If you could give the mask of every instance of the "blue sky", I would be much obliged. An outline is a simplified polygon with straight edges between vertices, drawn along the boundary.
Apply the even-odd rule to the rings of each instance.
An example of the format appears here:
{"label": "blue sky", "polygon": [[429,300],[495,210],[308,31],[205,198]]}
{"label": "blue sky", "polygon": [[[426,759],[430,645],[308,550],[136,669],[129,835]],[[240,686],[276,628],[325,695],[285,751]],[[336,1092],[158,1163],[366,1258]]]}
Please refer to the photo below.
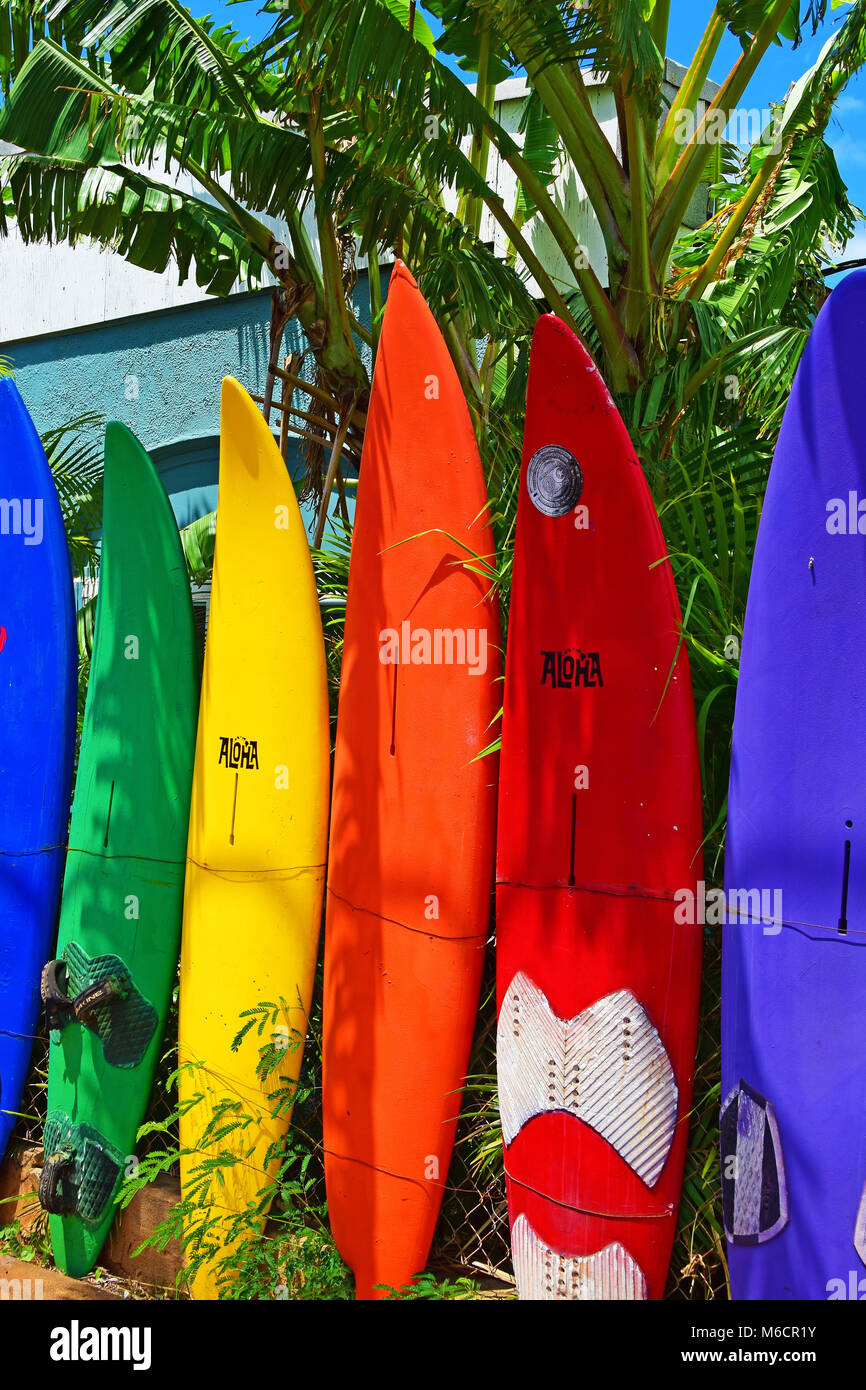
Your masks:
{"label": "blue sky", "polygon": [[[828,131],[828,138],[835,150],[841,174],[849,189],[849,196],[857,206],[866,210],[866,79],[860,73],[851,82],[836,108],[836,114]],[[833,27],[841,21],[848,7],[845,3],[836,3],[815,38],[808,34],[796,51],[788,44],[773,49],[766,56],[741,105],[762,110],[783,98],[790,84],[813,64]],[[713,7],[709,0],[672,0],[668,50],[668,56],[685,64],[697,47]],[[238,3],[209,3],[205,0],[192,0],[191,9],[195,14],[209,14],[221,22],[228,22],[245,37],[259,37],[267,31],[273,17],[260,14],[258,0],[242,0]],[[723,79],[738,56],[739,44],[732,36],[725,36],[711,74],[716,81]],[[847,249],[846,254],[866,256],[866,225],[864,221]],[[428,16],[435,33],[441,27]]]}
{"label": "blue sky", "polygon": [[[828,141],[834,149],[841,174],[853,203],[866,212],[866,81],[862,72],[854,77],[837,103],[827,134]],[[835,26],[841,22],[848,8],[846,3],[832,10],[816,35],[806,34],[799,48],[793,50],[790,44],[775,47],[766,55],[741,104],[745,107],[767,108],[771,101],[777,102],[783,98],[789,86],[813,65]],[[697,48],[712,7],[708,0],[672,0],[668,56],[686,63]],[[729,34],[723,41],[711,75],[716,80],[723,79],[737,58],[740,44]],[[866,225],[860,224],[854,238],[848,245],[846,256],[866,256]]]}

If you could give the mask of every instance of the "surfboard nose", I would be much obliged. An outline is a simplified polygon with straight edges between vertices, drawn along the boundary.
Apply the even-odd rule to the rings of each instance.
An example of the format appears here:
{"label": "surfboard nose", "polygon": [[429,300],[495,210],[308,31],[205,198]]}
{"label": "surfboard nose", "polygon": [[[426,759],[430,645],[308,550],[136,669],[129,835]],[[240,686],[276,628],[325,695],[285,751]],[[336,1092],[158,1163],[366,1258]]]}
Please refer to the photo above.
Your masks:
{"label": "surfboard nose", "polygon": [[418,289],[418,284],[408,267],[403,261],[398,259],[395,262],[391,277],[391,282],[398,281],[404,281],[413,288]]}

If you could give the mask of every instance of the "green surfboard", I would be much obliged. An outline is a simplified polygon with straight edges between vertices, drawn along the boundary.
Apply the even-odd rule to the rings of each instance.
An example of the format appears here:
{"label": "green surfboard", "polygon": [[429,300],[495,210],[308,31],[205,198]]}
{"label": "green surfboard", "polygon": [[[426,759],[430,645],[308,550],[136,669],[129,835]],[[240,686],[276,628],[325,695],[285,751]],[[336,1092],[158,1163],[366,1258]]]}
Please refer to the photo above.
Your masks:
{"label": "green surfboard", "polygon": [[194,629],[189,580],[174,514],[153,464],[131,431],[113,421],[106,429],[102,555],[96,625],[62,899],[57,958],[44,970],[42,986],[50,1035],[47,1120],[40,1199],[48,1211],[56,1264],[69,1275],[82,1276],[95,1264],[116,1212],[115,1195],[135,1153],[136,1131],[144,1117],[161,1048],[179,952],[185,858],[198,702]]}

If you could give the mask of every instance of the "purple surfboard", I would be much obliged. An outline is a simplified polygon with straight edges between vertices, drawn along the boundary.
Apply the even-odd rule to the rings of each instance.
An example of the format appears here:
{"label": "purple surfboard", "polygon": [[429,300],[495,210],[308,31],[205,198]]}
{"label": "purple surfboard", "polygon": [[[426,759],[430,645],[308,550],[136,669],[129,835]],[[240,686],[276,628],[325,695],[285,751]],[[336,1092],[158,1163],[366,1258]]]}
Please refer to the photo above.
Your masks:
{"label": "purple surfboard", "polygon": [[866,1296],[866,646],[866,272],[857,272],[838,284],[818,317],[798,370],[774,457],[759,532],[747,608],[734,727],[726,857],[726,923],[723,936],[721,1157],[724,1216],[734,1299],[822,1299]]}

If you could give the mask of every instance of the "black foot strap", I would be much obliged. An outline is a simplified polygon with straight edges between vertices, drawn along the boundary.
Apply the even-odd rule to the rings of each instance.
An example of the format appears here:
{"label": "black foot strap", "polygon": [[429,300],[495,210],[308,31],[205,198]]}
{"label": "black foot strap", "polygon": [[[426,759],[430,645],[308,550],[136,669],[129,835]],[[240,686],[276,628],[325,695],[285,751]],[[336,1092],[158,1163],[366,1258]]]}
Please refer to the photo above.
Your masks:
{"label": "black foot strap", "polygon": [[123,1170],[123,1156],[105,1137],[88,1125],[74,1123],[64,1112],[51,1112],[46,1121],[44,1137],[45,1157],[39,1185],[39,1201],[49,1213],[56,1215],[76,1215],[86,1222],[96,1222],[102,1217],[108,1204],[118,1188]]}
{"label": "black foot strap", "polygon": [[132,1068],[140,1062],[155,1032],[158,1021],[156,1010],[134,985],[130,972],[120,957],[113,955],[89,957],[75,941],[68,943],[60,959],[49,962],[42,972],[42,997],[53,1042],[58,1042],[61,1030],[74,1020],[94,1031],[101,1040],[106,1061],[119,1068]]}
{"label": "black foot strap", "polygon": [[43,967],[41,978],[41,997],[49,1030],[56,1033],[70,1020],[72,1004],[66,991],[66,972],[65,963],[61,960],[51,960]]}
{"label": "black foot strap", "polygon": [[40,1204],[48,1213],[56,1215],[67,1214],[70,1210],[64,1183],[64,1176],[68,1180],[71,1175],[72,1161],[72,1150],[68,1147],[62,1147],[45,1156],[39,1183],[38,1194]]}

